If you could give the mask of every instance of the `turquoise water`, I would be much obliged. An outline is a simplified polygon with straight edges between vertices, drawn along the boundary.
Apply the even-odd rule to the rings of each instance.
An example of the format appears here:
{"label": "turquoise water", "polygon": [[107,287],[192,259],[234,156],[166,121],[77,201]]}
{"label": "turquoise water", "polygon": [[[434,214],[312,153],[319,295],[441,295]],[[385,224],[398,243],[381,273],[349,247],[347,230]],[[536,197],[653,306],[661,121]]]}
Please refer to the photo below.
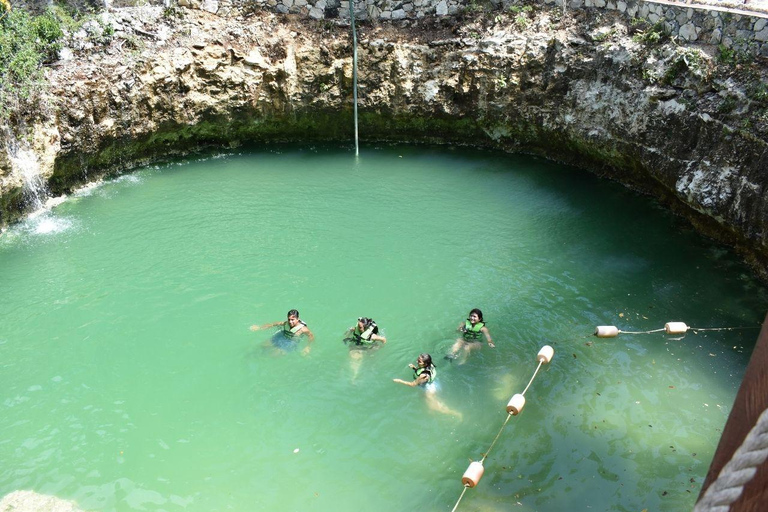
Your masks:
{"label": "turquoise water", "polygon": [[[461,477],[471,460],[481,459],[505,420],[507,400],[524,389],[536,368],[535,355],[545,343],[555,347],[555,359],[541,370],[528,391],[525,411],[512,418],[485,462],[485,477],[464,496],[458,510],[690,510],[700,489],[758,333],[757,329],[691,333],[682,338],[653,334],[604,339],[589,337],[597,324],[644,332],[678,320],[696,327],[760,326],[768,306],[768,294],[732,255],[706,241],[646,199],[583,172],[526,157],[466,150],[387,146],[362,148],[358,161],[347,148],[283,148],[224,155],[144,169],[77,194],[55,210],[9,229],[0,242],[0,495],[22,488],[73,500],[86,511],[359,511],[451,510],[462,492]],[[455,338],[455,328],[473,306],[482,308],[497,349],[484,348],[460,365],[441,359]],[[317,337],[309,352],[279,353],[269,347],[270,331],[251,332],[249,326],[282,320],[295,307]],[[432,352],[438,367],[439,399],[456,414],[431,411],[422,391],[393,383],[392,378],[411,379],[408,367],[420,352]],[[341,336],[358,316],[373,316],[389,343],[361,359],[357,372]]]}

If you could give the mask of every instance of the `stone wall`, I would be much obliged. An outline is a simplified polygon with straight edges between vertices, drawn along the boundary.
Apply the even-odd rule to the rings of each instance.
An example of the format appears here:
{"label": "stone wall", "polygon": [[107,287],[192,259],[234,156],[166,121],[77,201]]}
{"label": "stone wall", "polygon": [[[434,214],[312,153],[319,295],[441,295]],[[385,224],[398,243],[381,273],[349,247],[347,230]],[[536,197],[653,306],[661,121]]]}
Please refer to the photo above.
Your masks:
{"label": "stone wall", "polygon": [[[601,9],[620,12],[631,18],[644,18],[653,23],[661,23],[667,32],[686,42],[697,42],[720,45],[756,54],[768,55],[768,14],[761,12],[746,13],[726,7],[700,5],[695,8],[685,5],[674,5],[637,0],[542,0],[545,4],[561,6],[566,2],[565,9]],[[515,5],[525,3],[518,0],[355,0],[355,16],[357,20],[412,20],[430,16],[451,16],[468,9],[514,9]],[[292,13],[316,19],[349,19],[349,2],[345,0],[178,0],[180,6],[205,10],[212,13],[227,16],[261,9],[284,14]]]}
{"label": "stone wall", "polygon": [[[591,8],[618,11],[632,18],[646,19],[652,23],[662,23],[667,33],[674,35],[683,41],[708,43],[768,55],[768,17],[765,13],[740,14],[728,9],[723,10],[708,6],[693,7],[664,4],[639,0],[567,0],[567,8]],[[543,0],[548,4],[562,5],[562,0]]]}
{"label": "stone wall", "polygon": [[[631,18],[644,18],[653,23],[662,23],[666,31],[684,41],[718,45],[768,56],[768,15],[760,4],[753,7],[757,11],[750,13],[735,10],[731,4],[717,1],[692,7],[688,5],[673,5],[640,0],[542,0],[544,4],[562,6],[565,1],[565,9],[601,9],[620,12]],[[144,4],[169,6],[176,2],[179,6],[202,10],[223,16],[232,16],[259,10],[264,10],[284,14],[296,14],[316,19],[349,19],[349,1],[345,0],[145,0]],[[525,4],[525,0],[355,0],[355,17],[359,20],[415,20],[429,16],[451,16],[468,9],[485,9],[489,10],[508,9]],[[120,7],[135,4],[137,0],[66,0],[64,3],[83,9],[97,10],[104,6]],[[40,10],[49,4],[48,0],[20,0],[17,4],[35,10]]]}

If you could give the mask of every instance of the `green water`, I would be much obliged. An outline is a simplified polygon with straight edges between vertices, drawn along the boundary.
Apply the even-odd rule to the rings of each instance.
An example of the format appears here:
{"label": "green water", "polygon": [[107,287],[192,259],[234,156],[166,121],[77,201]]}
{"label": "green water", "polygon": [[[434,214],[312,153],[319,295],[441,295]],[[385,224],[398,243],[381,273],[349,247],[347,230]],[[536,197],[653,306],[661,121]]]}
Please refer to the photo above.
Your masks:
{"label": "green water", "polygon": [[[76,195],[57,209],[12,228],[0,237],[0,495],[23,488],[76,501],[82,509],[104,511],[450,511],[462,492],[461,477],[470,461],[482,458],[506,418],[505,405],[532,378],[538,349],[548,343],[557,351],[526,392],[527,408],[510,422],[487,459],[481,485],[466,492],[459,511],[690,510],[699,491],[758,333],[757,329],[689,334],[681,339],[661,335],[626,335],[604,341],[589,336],[596,325],[615,325],[624,330],[651,330],[677,320],[696,327],[759,326],[768,306],[768,294],[730,254],[698,236],[648,200],[583,172],[524,157],[442,148],[364,147],[357,162],[348,148],[286,148],[220,156],[142,170]],[[249,325],[282,320],[295,307],[317,337],[310,353],[277,354],[266,346],[271,332],[250,332]],[[461,366],[443,360],[458,325],[472,307],[482,308],[497,349],[484,348]],[[411,379],[409,364],[423,351],[433,353],[438,366],[439,398],[462,417],[429,410],[423,391],[392,383],[393,378]],[[365,355],[356,378],[342,335],[358,316],[373,316],[389,341],[381,350]]]}

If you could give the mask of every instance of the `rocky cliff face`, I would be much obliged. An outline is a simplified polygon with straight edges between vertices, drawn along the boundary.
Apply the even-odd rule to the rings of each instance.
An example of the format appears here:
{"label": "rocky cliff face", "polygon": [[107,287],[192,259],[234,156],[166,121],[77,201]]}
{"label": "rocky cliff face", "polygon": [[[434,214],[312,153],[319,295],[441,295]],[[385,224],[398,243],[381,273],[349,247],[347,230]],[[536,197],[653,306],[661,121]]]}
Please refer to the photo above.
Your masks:
{"label": "rocky cliff face", "polygon": [[[768,205],[766,201],[766,127],[768,123],[768,91],[763,63],[742,55],[718,56],[716,47],[684,47],[645,27],[612,14],[541,9],[537,11],[477,13],[455,18],[359,27],[360,139],[459,143],[534,153],[582,167],[652,195],[693,222],[702,231],[738,248],[763,277],[768,277]],[[239,19],[225,19],[200,11],[183,10],[183,17],[164,17],[160,8],[141,8],[108,13],[117,34],[105,48],[75,49],[71,57],[50,70],[51,92],[44,105],[0,136],[0,224],[9,222],[24,212],[23,180],[12,157],[23,147],[33,152],[51,193],[55,195],[107,173],[210,145],[229,145],[280,140],[348,140],[352,138],[352,50],[349,29],[331,23],[258,13]]]}

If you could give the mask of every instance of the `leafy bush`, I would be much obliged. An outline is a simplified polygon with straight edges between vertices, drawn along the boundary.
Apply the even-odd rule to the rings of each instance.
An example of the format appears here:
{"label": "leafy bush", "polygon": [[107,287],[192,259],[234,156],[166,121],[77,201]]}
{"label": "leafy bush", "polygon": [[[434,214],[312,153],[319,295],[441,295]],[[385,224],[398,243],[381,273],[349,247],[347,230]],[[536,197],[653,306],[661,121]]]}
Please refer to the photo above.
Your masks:
{"label": "leafy bush", "polygon": [[59,20],[50,10],[39,16],[32,16],[21,10],[11,10],[0,19],[0,92],[0,113],[7,110],[9,102],[13,99],[27,100],[41,85],[43,64],[54,61],[61,46],[59,42],[63,35]]}
{"label": "leafy bush", "polygon": [[114,27],[109,24],[104,24],[90,13],[82,13],[64,6],[54,6],[37,16],[20,9],[6,11],[0,6],[0,117],[7,114],[12,104],[19,104],[33,98],[45,85],[43,66],[56,61],[66,33],[73,34],[82,28],[92,25],[98,28],[93,35],[88,30],[88,35],[94,44],[108,44],[114,34]]}
{"label": "leafy bush", "polygon": [[728,66],[732,66],[738,64],[745,64],[753,62],[757,50],[755,46],[747,43],[744,40],[734,41],[734,45],[730,47],[720,44],[718,47],[717,59],[719,63]]}
{"label": "leafy bush", "polygon": [[631,22],[632,29],[637,32],[632,37],[633,41],[651,46],[658,45],[664,42],[668,39],[668,35],[662,22],[658,22],[651,26],[644,20],[633,19]]}

